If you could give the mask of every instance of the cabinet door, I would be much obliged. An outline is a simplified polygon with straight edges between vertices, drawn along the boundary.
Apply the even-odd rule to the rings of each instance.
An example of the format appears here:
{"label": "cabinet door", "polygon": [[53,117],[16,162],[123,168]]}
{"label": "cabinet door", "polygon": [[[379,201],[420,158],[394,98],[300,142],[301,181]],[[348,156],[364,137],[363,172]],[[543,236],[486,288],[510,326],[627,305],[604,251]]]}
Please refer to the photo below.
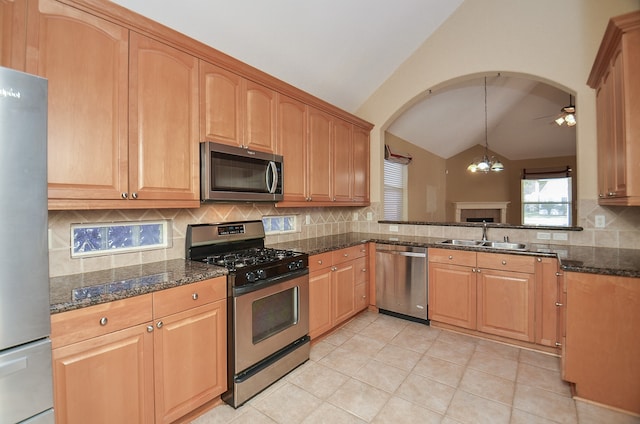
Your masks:
{"label": "cabinet door", "polygon": [[429,318],[436,321],[471,329],[476,329],[476,276],[471,267],[452,265],[448,265],[430,262],[428,267],[429,281],[428,289],[429,293]]}
{"label": "cabinet door", "polygon": [[369,203],[369,178],[370,160],[369,133],[361,128],[354,126],[353,133],[353,173],[352,182],[353,186],[352,193],[353,201],[360,203]]}
{"label": "cabinet door", "polygon": [[331,186],[332,170],[332,145],[331,141],[332,129],[332,117],[325,113],[313,108],[309,108],[309,138],[308,143],[309,147],[308,151],[309,169],[308,173],[309,183],[309,196],[312,202],[331,202],[332,198]]}
{"label": "cabinet door", "polygon": [[352,124],[337,119],[333,120],[333,152],[332,156],[333,168],[333,196],[332,200],[338,202],[351,202],[353,197],[352,190],[353,185],[352,180],[353,173],[352,160],[353,149]]}
{"label": "cabinet door", "polygon": [[330,267],[311,272],[309,278],[309,335],[313,339],[324,333],[332,328],[332,298],[331,294],[332,278],[333,273]]}
{"label": "cabinet door", "polygon": [[208,63],[201,60],[200,65],[200,139],[218,142],[241,147],[243,138],[242,127],[243,117],[242,110],[243,80],[240,76]]}
{"label": "cabinet door", "polygon": [[609,72],[603,77],[603,81],[596,91],[597,126],[598,174],[598,191],[600,199],[605,199],[613,194],[610,189],[609,182],[611,180],[610,171],[613,166],[613,159],[611,153],[611,146],[613,127],[612,94],[613,88],[611,72]]}
{"label": "cabinet door", "polygon": [[50,199],[120,199],[122,194],[128,191],[127,132],[128,30],[84,12],[53,0],[30,1],[27,40],[30,53],[27,64],[27,72],[48,78],[48,178]]}
{"label": "cabinet door", "polygon": [[136,33],[131,33],[130,44],[130,134],[129,138],[130,198],[160,200],[199,200],[198,88],[198,60],[190,55]]}
{"label": "cabinet door", "polygon": [[554,258],[538,258],[536,265],[535,302],[536,306],[535,321],[535,342],[539,344],[552,347],[556,347],[560,342],[560,334],[558,330],[562,303],[561,298],[561,292],[558,281],[558,261]]}
{"label": "cabinet door", "polygon": [[70,424],[84,424],[89,423],[104,424],[134,422],[141,423],[154,423],[153,372],[153,333],[148,331],[148,324],[144,324],[59,348],[53,349],[54,407],[56,422]]}
{"label": "cabinet door", "polygon": [[27,0],[0,0],[0,66],[11,68],[23,71],[25,70],[26,48],[26,28]]}
{"label": "cabinet door", "polygon": [[307,118],[306,107],[303,103],[280,94],[278,100],[278,153],[284,156],[284,202],[305,202],[307,198]]}
{"label": "cabinet door", "polygon": [[275,152],[276,142],[276,92],[263,86],[246,79],[245,98],[245,104],[246,108],[245,119],[245,135],[244,144],[247,148],[271,153]]}
{"label": "cabinet door", "polygon": [[530,342],[534,341],[534,274],[482,269],[477,272],[477,303],[478,307],[477,330],[484,332]]}
{"label": "cabinet door", "polygon": [[333,274],[332,297],[333,295],[333,325],[336,325],[350,317],[355,313],[355,285],[356,277],[354,260],[343,264],[334,268]]}
{"label": "cabinet door", "polygon": [[227,388],[226,369],[226,300],[221,300],[156,320],[154,338],[155,398],[156,423],[170,423],[224,392]]}

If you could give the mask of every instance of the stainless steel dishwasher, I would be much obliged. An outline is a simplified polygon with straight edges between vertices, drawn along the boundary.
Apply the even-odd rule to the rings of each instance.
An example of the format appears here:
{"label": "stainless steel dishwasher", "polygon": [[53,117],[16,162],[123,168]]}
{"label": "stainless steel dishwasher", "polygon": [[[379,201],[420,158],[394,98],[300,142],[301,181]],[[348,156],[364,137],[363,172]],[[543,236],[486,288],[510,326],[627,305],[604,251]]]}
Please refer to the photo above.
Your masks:
{"label": "stainless steel dishwasher", "polygon": [[427,265],[427,248],[385,244],[376,244],[376,305],[382,313],[387,313],[410,319],[428,323],[428,288]]}

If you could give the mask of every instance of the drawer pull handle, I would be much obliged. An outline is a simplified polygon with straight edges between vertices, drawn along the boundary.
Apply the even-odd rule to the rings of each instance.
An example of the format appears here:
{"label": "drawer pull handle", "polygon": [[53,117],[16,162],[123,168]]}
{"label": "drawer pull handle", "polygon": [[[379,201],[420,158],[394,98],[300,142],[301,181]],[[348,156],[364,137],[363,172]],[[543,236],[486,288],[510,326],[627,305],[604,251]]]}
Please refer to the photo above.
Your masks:
{"label": "drawer pull handle", "polygon": [[163,327],[163,323],[162,321],[158,321],[156,325],[157,328],[160,329]]}
{"label": "drawer pull handle", "polygon": [[558,277],[561,277],[563,274],[559,272],[557,272],[554,274]]}
{"label": "drawer pull handle", "polygon": [[563,345],[561,343],[557,342],[555,344],[556,347],[560,347]]}
{"label": "drawer pull handle", "polygon": [[99,321],[100,325],[102,326],[106,326],[108,322],[108,318],[106,317],[102,317]]}
{"label": "drawer pull handle", "polygon": [[506,265],[507,264],[506,260],[502,260],[501,264],[502,262],[502,265]]}
{"label": "drawer pull handle", "polygon": [[195,301],[198,300],[198,293],[193,293],[192,295],[192,299]]}
{"label": "drawer pull handle", "polygon": [[563,303],[557,302],[555,302],[555,306],[559,307],[563,306]]}
{"label": "drawer pull handle", "polygon": [[153,326],[149,325],[147,327],[147,331],[148,333],[152,333],[154,330]]}

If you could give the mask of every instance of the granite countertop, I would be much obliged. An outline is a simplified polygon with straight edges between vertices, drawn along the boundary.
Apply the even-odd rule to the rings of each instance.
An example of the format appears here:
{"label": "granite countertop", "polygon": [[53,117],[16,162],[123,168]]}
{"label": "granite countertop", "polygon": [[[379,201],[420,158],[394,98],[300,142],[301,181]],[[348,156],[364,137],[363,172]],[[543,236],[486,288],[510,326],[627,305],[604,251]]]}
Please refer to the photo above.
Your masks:
{"label": "granite countertop", "polygon": [[320,237],[276,244],[271,247],[285,248],[300,251],[312,255],[368,242],[374,242],[431,248],[440,247],[451,249],[481,251],[522,255],[556,257],[560,260],[561,269],[567,271],[640,278],[640,250],[545,244],[531,243],[527,245],[527,251],[518,251],[445,245],[439,244],[444,238],[364,233],[348,233],[337,235]]}
{"label": "granite countertop", "polygon": [[[183,259],[178,259],[112,269],[50,278],[50,312],[54,314],[121,299],[226,275],[228,272],[225,268]],[[369,242],[374,242],[432,248],[437,247],[445,247],[449,249],[468,250],[536,256],[558,257],[563,270],[569,271],[640,278],[640,250],[569,246],[549,244],[528,244],[528,251],[507,251],[498,249],[476,248],[459,246],[441,245],[442,238],[364,233],[348,233],[338,235],[319,237],[269,245],[269,247],[295,250],[313,255]]]}
{"label": "granite countertop", "polygon": [[53,314],[117,300],[213,278],[229,273],[225,268],[188,260],[178,259],[144,264],[136,266],[121,267],[108,270],[54,277],[50,279],[50,312]]}

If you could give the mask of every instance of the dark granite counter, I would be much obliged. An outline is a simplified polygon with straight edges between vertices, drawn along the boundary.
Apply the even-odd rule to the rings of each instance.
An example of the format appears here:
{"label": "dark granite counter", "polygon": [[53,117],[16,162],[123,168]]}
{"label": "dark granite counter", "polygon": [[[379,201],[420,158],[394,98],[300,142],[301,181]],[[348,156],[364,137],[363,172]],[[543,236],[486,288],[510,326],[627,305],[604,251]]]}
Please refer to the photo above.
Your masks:
{"label": "dark granite counter", "polygon": [[53,314],[130,297],[213,278],[227,274],[227,269],[188,260],[179,259],[125,267],[114,268],[109,270],[99,271],[50,278],[50,312]]}
{"label": "dark granite counter", "polygon": [[[209,279],[228,274],[225,268],[179,259],[100,271],[50,278],[50,310],[52,314],[81,308]],[[516,251],[458,246],[441,245],[442,238],[364,233],[348,233],[338,235],[319,237],[269,245],[272,247],[295,250],[312,255],[369,242],[374,242],[432,248],[441,247],[452,249],[553,257],[559,257],[561,268],[567,271],[640,278],[640,250],[569,246],[550,244],[527,244],[527,251]]]}
{"label": "dark granite counter", "polygon": [[533,243],[527,244],[527,251],[518,251],[445,245],[439,244],[444,238],[379,234],[363,233],[347,233],[345,234],[313,238],[272,245],[274,247],[291,249],[307,253],[312,255],[368,242],[374,242],[432,248],[441,247],[452,249],[482,251],[496,253],[507,253],[511,254],[556,257],[560,260],[561,268],[567,271],[640,278],[640,250],[591,247]]}

